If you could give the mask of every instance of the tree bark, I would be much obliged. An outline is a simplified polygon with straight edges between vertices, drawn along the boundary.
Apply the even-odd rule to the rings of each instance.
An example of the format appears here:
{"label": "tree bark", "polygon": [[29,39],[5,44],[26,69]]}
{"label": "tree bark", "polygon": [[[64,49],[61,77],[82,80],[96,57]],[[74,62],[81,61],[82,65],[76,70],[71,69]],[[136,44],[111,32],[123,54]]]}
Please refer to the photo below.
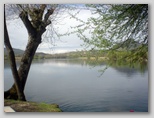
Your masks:
{"label": "tree bark", "polygon": [[[24,53],[22,57],[18,71],[15,72],[19,79],[16,79],[19,81],[16,81],[10,89],[4,93],[4,97],[7,98],[11,98],[16,99],[20,96],[17,96],[20,90],[22,92],[23,92],[25,88],[26,83],[28,75],[32,61],[38,46],[39,46],[40,42],[41,44],[42,35],[46,30],[46,26],[50,24],[52,22],[48,20],[49,16],[53,13],[53,10],[48,10],[48,11],[45,15],[44,22],[41,17],[43,17],[43,12],[45,9],[46,5],[41,5],[41,8],[36,12],[37,14],[33,13],[35,14],[30,15],[31,17],[31,22],[28,17],[28,13],[24,11],[21,12],[19,16],[23,22],[28,32],[29,39]],[[20,84],[20,88],[16,87],[19,83]],[[15,57],[13,60],[15,61]],[[40,13],[40,14],[38,13],[39,11]],[[32,16],[36,15],[35,16],[35,17]],[[17,66],[12,66],[15,67]],[[19,89],[19,91],[17,90]],[[40,15],[37,15],[38,14]],[[12,54],[12,51],[11,52]]]}
{"label": "tree bark", "polygon": [[[30,38],[28,44],[21,60],[20,65],[18,70],[18,74],[20,79],[20,86],[21,84],[20,89],[22,91],[24,91],[25,86],[27,79],[28,74],[30,69],[31,64],[37,48],[40,43],[35,41],[36,40],[38,39],[33,39],[29,36]],[[14,84],[9,90],[4,93],[4,97],[7,98],[13,99],[17,99],[17,94],[18,92],[15,86],[16,85],[14,82]]]}
{"label": "tree bark", "polygon": [[[16,66],[15,57],[14,52],[10,43],[7,29],[6,25],[5,12],[5,5],[4,7],[4,43],[8,53],[8,57],[10,62],[11,69],[14,80],[14,84],[15,82],[14,87],[14,88],[17,92],[18,98],[20,100],[26,100],[25,97],[24,93],[21,88],[22,88],[21,83],[20,85],[20,80]],[[4,96],[5,98],[7,94],[5,94]]]}
{"label": "tree bark", "polygon": [[[22,88],[22,90],[24,90],[27,79],[27,78],[31,64],[34,56],[37,49],[37,48],[41,42],[42,38],[41,39],[42,34],[46,31],[45,26],[44,26],[41,24],[31,24],[33,23],[29,21],[28,16],[28,15],[23,12],[21,12],[20,17],[24,24],[28,32],[29,37],[27,47],[26,45],[26,49],[21,60],[21,61],[18,72],[19,76],[21,80]],[[35,26],[37,25],[37,27],[33,27]],[[41,20],[40,17],[39,20]]]}
{"label": "tree bark", "polygon": [[[24,90],[27,78],[30,68],[31,64],[37,48],[40,43],[41,42],[37,42],[34,40],[41,40],[36,38],[37,39],[34,39],[32,38],[33,39],[29,39],[29,41],[24,54],[21,60],[18,72],[20,79],[21,77],[22,90]],[[32,37],[28,37],[30,38],[31,38]]]}
{"label": "tree bark", "polygon": [[[27,78],[29,72],[33,57],[34,57],[35,53],[37,48],[40,43],[40,41],[38,42],[35,40],[41,40],[41,37],[37,38],[35,38],[35,39],[30,36],[29,37],[29,41],[27,45],[26,49],[21,60],[20,65],[18,71],[16,75],[19,75],[20,80],[19,84],[20,82],[20,89],[18,90],[24,91],[25,86]],[[15,86],[16,85],[16,81],[14,84],[9,90],[4,93],[4,97],[7,98],[17,99],[17,94],[18,92]]]}

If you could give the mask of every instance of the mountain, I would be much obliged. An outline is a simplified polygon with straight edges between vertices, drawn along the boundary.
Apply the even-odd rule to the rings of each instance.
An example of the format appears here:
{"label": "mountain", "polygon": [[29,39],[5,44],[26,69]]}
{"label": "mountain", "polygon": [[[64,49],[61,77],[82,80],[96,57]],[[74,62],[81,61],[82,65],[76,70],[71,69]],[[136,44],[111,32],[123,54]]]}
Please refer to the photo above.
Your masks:
{"label": "mountain", "polygon": [[[25,52],[22,50],[13,48],[15,49],[13,49],[16,56],[17,55],[21,55]],[[7,55],[7,51],[5,47],[4,50],[4,55]]]}
{"label": "mountain", "polygon": [[[15,55],[16,56],[21,57],[23,55],[24,51],[20,49],[17,49],[13,48]],[[36,54],[35,52],[35,57],[33,58],[42,58],[46,56],[50,57],[49,56],[51,55],[40,52],[37,52]],[[7,55],[7,51],[5,47],[4,49],[4,55],[6,56]]]}

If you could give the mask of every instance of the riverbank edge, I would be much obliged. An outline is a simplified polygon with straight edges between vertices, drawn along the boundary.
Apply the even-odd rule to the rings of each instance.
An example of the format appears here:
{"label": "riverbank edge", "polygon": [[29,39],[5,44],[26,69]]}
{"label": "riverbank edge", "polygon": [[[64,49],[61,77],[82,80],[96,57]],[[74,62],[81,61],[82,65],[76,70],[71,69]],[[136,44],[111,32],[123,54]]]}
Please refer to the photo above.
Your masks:
{"label": "riverbank edge", "polygon": [[41,103],[34,102],[28,101],[20,101],[16,100],[4,99],[4,106],[9,106],[16,112],[62,112],[62,111],[59,107],[59,105],[55,104],[48,104],[43,102]]}

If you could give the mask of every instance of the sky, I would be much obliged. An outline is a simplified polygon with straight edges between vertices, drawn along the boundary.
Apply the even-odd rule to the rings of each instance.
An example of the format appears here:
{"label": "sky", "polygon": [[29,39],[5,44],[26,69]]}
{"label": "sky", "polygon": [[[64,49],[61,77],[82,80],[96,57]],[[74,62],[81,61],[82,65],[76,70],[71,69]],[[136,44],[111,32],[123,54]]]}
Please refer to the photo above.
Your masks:
{"label": "sky", "polygon": [[[80,46],[84,43],[76,34],[72,34],[68,36],[63,36],[58,39],[58,38],[51,39],[51,37],[44,37],[47,36],[51,31],[51,27],[47,27],[48,30],[43,34],[42,42],[39,46],[37,50],[37,52],[42,52],[51,54],[56,53],[62,53],[71,51],[84,50],[84,46]],[[7,25],[10,41],[12,45],[13,48],[25,50],[26,45],[28,40],[28,36],[27,31],[20,18],[19,17],[15,17],[15,18],[12,19],[12,18],[7,19]],[[80,24],[80,22],[72,18],[71,19],[69,14],[68,16],[68,11],[66,11],[61,15],[61,19],[57,22],[53,22],[52,24],[55,29],[60,33],[62,34],[67,32],[68,31],[72,31],[71,27],[76,26]],[[88,10],[83,10],[85,9],[81,10],[77,16],[78,18],[84,20],[82,21],[86,21],[91,15],[91,12]],[[73,14],[77,12],[76,10],[74,11],[69,11],[69,12],[73,13]]]}
{"label": "sky", "polygon": [[[64,2],[69,3],[89,3],[117,3],[115,4],[122,3],[128,4],[131,3],[136,3],[149,4],[149,13],[150,15],[149,20],[152,21],[154,20],[154,15],[152,15],[154,11],[154,4],[153,0],[128,0],[130,1],[122,0],[94,0],[96,1],[90,0],[80,0],[76,1],[66,0],[65,1],[61,0],[52,0],[52,2],[56,2],[55,3],[59,2],[64,3]],[[148,118],[153,118],[154,114],[154,102],[152,102],[152,101],[154,97],[154,92],[148,92],[150,93],[149,102],[150,106],[149,109],[150,113],[148,115],[138,114],[137,115],[141,118],[145,118],[145,116]],[[1,74],[0,73],[1,77],[0,78],[4,78],[4,71],[3,73],[4,68],[3,49],[3,44],[4,44],[3,40],[0,40],[1,42],[1,48],[0,52],[1,56],[0,62],[1,62],[0,66]],[[116,116],[113,112],[113,114],[103,114],[103,116],[107,116],[111,118],[121,118],[125,117],[126,118],[130,118],[130,115],[122,114],[116,114]],[[1,17],[2,19],[3,18],[3,7],[5,3],[10,3],[10,2],[10,0],[1,0],[1,7],[0,13]],[[154,22],[150,22],[149,28],[150,27],[149,33],[149,37],[152,38],[154,34],[150,32],[154,31],[154,27],[151,26],[154,26]],[[153,70],[153,55],[152,51],[149,52],[151,60],[151,65],[149,70]],[[60,116],[59,114],[58,118],[63,118],[61,117],[67,118],[65,117],[69,118],[73,117],[77,118],[78,117],[77,115],[73,115],[69,114],[70,115],[62,116],[62,115]],[[148,83],[152,85],[148,88],[152,90],[153,90],[153,87],[154,79],[148,79],[151,81]],[[11,3],[25,3],[25,1],[13,0]],[[153,40],[150,40],[150,50],[154,50],[154,46],[152,46],[153,44]],[[33,2],[37,3],[38,1],[38,0],[27,0],[26,2],[32,3]],[[4,28],[3,24],[3,19],[0,20],[2,21],[1,23],[0,21],[1,25],[1,31],[2,33]],[[4,88],[3,84],[0,84],[1,89],[1,96],[3,96],[3,88]],[[17,48],[23,45],[24,48],[26,46],[21,43],[18,45],[16,45],[16,40],[14,45],[13,43],[14,46],[15,44]],[[51,1],[51,0],[48,0],[44,1],[39,1],[40,2],[38,3],[46,2],[50,3]],[[98,118],[103,117],[100,115],[94,114],[96,118]],[[5,114],[1,112],[0,116],[4,117],[6,116]],[[149,77],[153,78],[153,74],[152,71],[150,75],[149,73]],[[90,118],[94,117],[92,116],[94,115],[85,114]],[[131,115],[132,118],[136,118],[136,115],[132,114]],[[22,36],[22,31],[21,34],[16,34],[12,32],[14,35],[18,35]],[[18,27],[14,29],[17,30],[20,28],[17,24],[16,26]],[[38,118],[42,117],[41,115],[37,115],[38,117]],[[81,118],[84,118],[85,116],[86,115],[81,116],[80,114]],[[3,101],[3,99],[4,98],[0,97],[1,101]],[[1,83],[3,83],[3,79],[0,79],[1,81]],[[1,110],[3,110],[3,107],[1,107]],[[25,114],[24,118],[27,117]],[[23,37],[24,37],[23,35],[22,39],[23,41]],[[46,117],[50,117],[49,115]],[[13,116],[13,118],[15,117],[17,116]],[[27,41],[26,37],[25,40]],[[16,37],[15,39],[17,40]],[[19,39],[20,41],[20,38]]]}

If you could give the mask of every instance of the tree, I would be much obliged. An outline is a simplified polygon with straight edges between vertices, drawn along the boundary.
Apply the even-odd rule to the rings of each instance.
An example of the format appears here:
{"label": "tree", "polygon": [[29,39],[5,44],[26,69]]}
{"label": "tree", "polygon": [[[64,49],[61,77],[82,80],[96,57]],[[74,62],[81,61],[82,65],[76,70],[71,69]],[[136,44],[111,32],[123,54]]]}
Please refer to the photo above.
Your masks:
{"label": "tree", "polygon": [[[89,46],[93,48],[91,49],[96,49],[108,51],[108,53],[119,50],[122,47],[126,49],[126,51],[130,51],[132,53],[128,53],[127,58],[131,60],[130,58],[133,58],[133,61],[138,61],[138,59],[144,57],[144,61],[147,60],[148,56],[147,54],[148,50],[148,5],[146,4],[111,4],[106,5],[100,4],[89,4],[88,3],[87,8],[91,11],[92,15],[88,20],[87,22],[82,21],[81,24],[76,27],[78,34],[79,37],[84,41],[86,46]],[[87,35],[86,37],[86,32],[90,32],[88,33],[91,34],[90,39]],[[133,46],[135,42],[138,46],[132,48],[132,44]],[[124,58],[120,58],[122,59],[126,59],[126,57]],[[143,55],[144,52],[144,56]]]}
{"label": "tree", "polygon": [[[4,97],[6,98],[22,100],[26,100],[24,93],[25,83],[26,85],[27,78],[30,68],[34,55],[38,47],[42,40],[42,36],[45,31],[46,31],[46,27],[50,25],[52,21],[50,20],[50,16],[54,15],[54,13],[58,7],[58,5],[54,5],[38,4],[19,4],[15,5],[10,5],[6,6],[9,7],[9,11],[14,10],[15,10],[16,14],[17,12],[19,16],[27,30],[28,34],[28,42],[25,50],[20,63],[20,65],[18,71],[16,67],[15,56],[9,40],[9,36],[7,31],[6,20],[6,16],[4,16],[4,40],[5,46],[8,52],[8,55],[12,72],[14,80],[14,84],[8,91],[4,92]],[[6,7],[4,7],[4,15],[5,15],[6,15]]]}
{"label": "tree", "polygon": [[[16,89],[17,95],[18,93],[18,98],[21,100],[25,100],[25,97],[23,91],[21,91],[22,89],[20,82],[19,76],[17,70],[15,59],[15,57],[12,47],[10,43],[8,34],[6,24],[6,20],[4,16],[4,39],[5,46],[8,51],[9,55],[8,53],[9,58],[11,61],[10,62],[11,68],[13,75],[15,84],[14,84]],[[4,11],[4,15],[5,15],[5,9]]]}

